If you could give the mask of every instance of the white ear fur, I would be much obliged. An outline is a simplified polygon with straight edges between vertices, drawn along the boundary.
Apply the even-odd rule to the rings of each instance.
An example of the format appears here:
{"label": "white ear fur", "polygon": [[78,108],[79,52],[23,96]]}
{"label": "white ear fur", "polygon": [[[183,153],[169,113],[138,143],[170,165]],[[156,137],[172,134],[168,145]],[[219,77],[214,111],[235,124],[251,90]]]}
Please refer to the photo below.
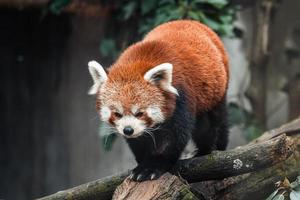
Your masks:
{"label": "white ear fur", "polygon": [[[177,90],[176,88],[172,86],[172,79],[173,65],[169,63],[163,63],[151,69],[145,73],[144,78],[147,81],[153,84],[157,84],[161,86],[164,90],[168,91],[177,95],[179,95]],[[161,75],[159,74],[163,74],[163,79],[156,81],[158,80],[155,80],[157,75]]]}
{"label": "white ear fur", "polygon": [[102,83],[103,84],[107,79],[107,75],[105,71],[101,65],[98,62],[94,61],[90,61],[88,64],[89,71],[93,79],[94,83],[94,84],[90,89],[88,92],[88,94],[92,95],[96,94],[98,90]]}

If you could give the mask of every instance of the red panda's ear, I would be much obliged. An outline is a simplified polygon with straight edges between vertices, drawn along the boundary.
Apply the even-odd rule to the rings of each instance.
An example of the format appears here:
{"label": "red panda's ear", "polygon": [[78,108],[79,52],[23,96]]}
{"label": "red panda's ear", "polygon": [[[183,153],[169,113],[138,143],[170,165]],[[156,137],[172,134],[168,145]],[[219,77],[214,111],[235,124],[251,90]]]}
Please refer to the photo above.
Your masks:
{"label": "red panda's ear", "polygon": [[165,90],[175,94],[178,95],[178,92],[176,88],[172,86],[172,77],[173,65],[169,63],[163,63],[151,69],[145,73],[144,78],[144,79],[152,84],[156,85],[160,87]]}
{"label": "red panda's ear", "polygon": [[92,95],[96,94],[99,88],[107,79],[107,75],[105,71],[101,65],[97,62],[95,61],[91,61],[88,63],[89,69],[89,71],[93,79],[94,83],[94,84],[90,89],[88,93],[88,94]]}

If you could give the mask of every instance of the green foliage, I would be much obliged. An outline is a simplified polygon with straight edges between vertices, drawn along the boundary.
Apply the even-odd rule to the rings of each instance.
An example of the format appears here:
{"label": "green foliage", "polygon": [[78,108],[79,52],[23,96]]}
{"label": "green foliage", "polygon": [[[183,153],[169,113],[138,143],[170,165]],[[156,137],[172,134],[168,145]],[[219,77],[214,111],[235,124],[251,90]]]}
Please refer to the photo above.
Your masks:
{"label": "green foliage", "polygon": [[63,8],[71,2],[71,0],[54,0],[50,1],[50,2],[48,6],[48,10],[52,13],[58,15],[60,14]]}
{"label": "green foliage", "polygon": [[245,128],[244,126],[245,136],[248,141],[251,141],[259,137],[263,132],[263,130],[258,124],[255,120],[251,120],[247,122]]}
{"label": "green foliage", "polygon": [[260,136],[263,132],[263,130],[259,124],[255,120],[253,115],[245,110],[241,107],[235,104],[232,103],[228,105],[228,111],[229,121],[230,125],[240,125],[243,127],[245,135],[245,138],[249,141],[250,141]]}
{"label": "green foliage", "polygon": [[102,142],[102,146],[105,151],[110,151],[112,148],[113,144],[115,141],[117,137],[117,135],[116,134],[112,132],[111,128],[107,123],[101,122],[99,125],[99,131],[98,131],[100,138]]}
{"label": "green foliage", "polygon": [[[119,0],[115,11],[116,15],[116,19],[120,24],[129,23],[130,25],[137,24],[137,29],[130,33],[131,37],[133,34],[137,40],[156,26],[165,22],[181,19],[190,19],[199,21],[209,26],[221,36],[230,37],[234,37],[234,27],[233,23],[235,20],[235,14],[236,8],[229,4],[229,0],[142,0],[144,1],[136,0]],[[124,47],[124,45],[120,46],[120,42],[116,42],[113,44],[111,36],[101,40],[100,51],[103,57],[108,57],[115,58]],[[126,37],[122,40],[129,40]],[[108,49],[104,48],[108,45]]]}
{"label": "green foliage", "polygon": [[116,45],[116,41],[110,38],[107,38],[103,40],[102,41],[100,45],[100,51],[102,55],[102,56],[106,57],[109,56],[116,57],[118,53]]}
{"label": "green foliage", "polygon": [[237,105],[232,103],[228,105],[228,109],[229,121],[230,124],[240,124],[244,123],[247,119],[248,115],[248,113]]}
{"label": "green foliage", "polygon": [[300,176],[298,176],[296,180],[294,182],[290,183],[288,179],[286,177],[284,181],[280,181],[276,183],[277,189],[273,192],[271,194],[266,200],[299,200],[300,198]]}
{"label": "green foliage", "polygon": [[233,29],[234,28],[233,23],[235,19],[235,9],[229,5],[229,0],[177,0],[179,1],[171,0],[161,0],[163,1],[153,0],[136,1],[130,0],[132,1],[124,1],[124,6],[121,5],[122,13],[122,20],[126,21],[137,16],[138,15],[137,19],[139,20],[139,33],[143,34],[147,32],[156,26],[162,23],[173,20],[182,19],[191,19],[199,21],[207,25],[217,32],[220,36],[234,36]]}
{"label": "green foliage", "polygon": [[107,135],[104,135],[102,138],[102,145],[104,150],[106,151],[110,151],[112,148],[113,144],[117,137],[117,135],[113,133]]}

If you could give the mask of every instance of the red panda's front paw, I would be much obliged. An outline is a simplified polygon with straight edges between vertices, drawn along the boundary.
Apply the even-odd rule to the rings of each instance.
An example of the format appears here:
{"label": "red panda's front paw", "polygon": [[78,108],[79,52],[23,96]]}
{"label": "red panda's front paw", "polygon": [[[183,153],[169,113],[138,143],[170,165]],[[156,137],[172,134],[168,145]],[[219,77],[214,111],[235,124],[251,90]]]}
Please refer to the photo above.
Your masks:
{"label": "red panda's front paw", "polygon": [[141,182],[149,180],[155,180],[159,178],[160,176],[166,172],[168,171],[166,170],[161,168],[151,167],[147,167],[137,166],[136,168],[132,170],[131,175],[128,177],[132,180],[137,182]]}

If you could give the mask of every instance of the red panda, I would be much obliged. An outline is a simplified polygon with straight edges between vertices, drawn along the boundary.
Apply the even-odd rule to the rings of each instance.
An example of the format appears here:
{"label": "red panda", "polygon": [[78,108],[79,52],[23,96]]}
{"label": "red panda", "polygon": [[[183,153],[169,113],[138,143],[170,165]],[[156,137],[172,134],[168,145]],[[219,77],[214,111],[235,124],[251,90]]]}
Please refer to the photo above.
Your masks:
{"label": "red panda", "polygon": [[179,158],[189,139],[193,140],[197,147],[197,156],[207,154],[214,150],[225,150],[228,140],[227,115],[225,101],[229,77],[228,70],[228,60],[226,52],[220,39],[210,28],[198,22],[189,20],[180,20],[166,23],[158,26],[148,33],[143,40],[134,44],[126,49],[109,69],[108,75],[100,64],[94,61],[88,63],[90,73],[93,79],[94,84],[88,93],[96,95],[96,108],[100,114],[100,118],[115,128],[116,132],[124,136],[136,159],[138,166],[132,170],[130,178],[135,181],[141,181],[157,179],[164,173],[172,168]]}

